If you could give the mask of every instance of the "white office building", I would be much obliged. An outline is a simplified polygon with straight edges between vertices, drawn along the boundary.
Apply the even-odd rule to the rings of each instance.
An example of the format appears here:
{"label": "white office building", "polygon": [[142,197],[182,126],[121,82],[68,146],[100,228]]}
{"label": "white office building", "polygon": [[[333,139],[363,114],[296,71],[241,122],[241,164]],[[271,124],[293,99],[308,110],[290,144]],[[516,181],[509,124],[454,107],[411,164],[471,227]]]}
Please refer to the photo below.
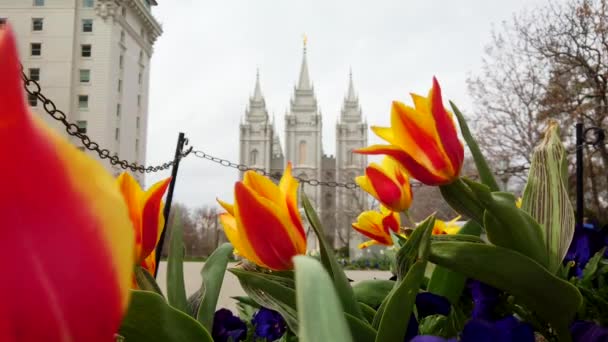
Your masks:
{"label": "white office building", "polygon": [[[19,44],[19,52],[26,75],[40,83],[43,94],[54,102],[57,108],[65,112],[69,121],[74,123],[102,148],[106,148],[123,159],[145,165],[148,116],[148,105],[150,60],[153,50],[153,44],[162,33],[161,26],[152,15],[150,7],[158,5],[155,0],[0,0],[0,23],[9,22],[16,34]],[[66,137],[65,128],[46,114],[40,101],[30,96],[28,100],[31,108]],[[123,170],[110,164],[106,158],[104,165],[116,175]],[[84,150],[78,139],[71,138],[72,142]],[[139,181],[143,182],[143,175],[135,174]],[[89,152],[93,156],[97,157],[97,153]]]}

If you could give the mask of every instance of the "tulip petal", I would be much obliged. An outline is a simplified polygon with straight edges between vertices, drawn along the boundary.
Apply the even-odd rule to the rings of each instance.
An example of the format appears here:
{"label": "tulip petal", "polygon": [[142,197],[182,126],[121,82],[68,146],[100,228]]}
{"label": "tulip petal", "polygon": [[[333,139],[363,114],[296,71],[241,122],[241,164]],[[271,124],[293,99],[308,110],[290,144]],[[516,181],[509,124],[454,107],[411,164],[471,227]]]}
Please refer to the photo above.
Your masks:
{"label": "tulip petal", "polygon": [[433,174],[400,148],[390,145],[373,145],[368,147],[355,150],[356,153],[371,155],[377,155],[382,154],[389,155],[402,165],[410,174],[414,178],[427,185],[442,185],[451,182],[451,179]]}
{"label": "tulip petal", "polygon": [[391,114],[391,127],[394,131],[396,143],[393,143],[400,147],[418,161],[437,174],[453,174],[452,165],[448,163],[448,159],[443,149],[435,127],[433,116],[418,112],[413,108],[407,106],[400,102],[394,101]]}
{"label": "tulip petal", "polygon": [[366,192],[373,196],[374,198],[378,198],[378,195],[374,189],[368,177],[366,176],[357,176],[355,179],[355,183],[362,189]]}
{"label": "tulip petal", "polygon": [[458,137],[454,121],[452,117],[443,105],[441,90],[437,80],[433,76],[433,86],[429,96],[431,107],[431,112],[435,122],[438,134],[441,138],[441,142],[454,170],[459,171],[464,158],[464,148]]}
{"label": "tulip petal", "polygon": [[383,218],[379,212],[375,211],[365,211],[359,215],[356,222],[352,224],[353,229],[368,237],[386,245],[392,245],[392,239],[389,234],[387,229],[382,226]]}
{"label": "tulip petal", "polygon": [[216,200],[230,215],[234,216],[234,209],[233,205],[223,201],[219,199],[216,199]]}
{"label": "tulip petal", "polygon": [[398,213],[392,212],[391,213],[387,215],[382,219],[382,223],[386,232],[386,233],[390,235],[390,231],[392,231],[396,233],[398,233],[400,229],[400,221],[398,218]]}
{"label": "tulip petal", "polygon": [[[83,153],[45,126],[29,113],[24,100],[16,44],[8,24],[0,33],[0,156],[0,186],[3,194],[0,198],[0,207],[9,209],[3,211],[1,229],[3,246],[0,250],[0,259],[6,261],[3,265],[3,279],[0,283],[0,321],[0,336],[2,340],[39,341],[111,341],[118,328],[128,303],[133,265],[133,233],[127,209],[112,176],[97,162]],[[45,179],[43,186],[34,179]],[[91,319],[92,309],[95,317]]]}
{"label": "tulip petal", "polygon": [[162,199],[171,181],[171,177],[158,182],[153,185],[146,191],[144,199],[144,205],[142,213],[142,253],[141,258],[146,258],[155,248],[160,238],[164,224],[164,215],[163,210],[164,206]]}
{"label": "tulip petal", "polygon": [[253,251],[253,250],[246,240],[243,239],[239,233],[237,227],[237,223],[234,217],[228,213],[224,213],[219,215],[219,219],[224,229],[226,236],[237,252],[238,250],[238,254],[260,266],[267,267],[257,256]]}
{"label": "tulip petal", "polygon": [[387,206],[396,210],[404,210],[407,208],[398,208],[401,201],[402,187],[385,174],[383,170],[376,164],[373,163],[366,168],[366,175],[375,191],[378,196],[378,199]]}
{"label": "tulip petal", "polygon": [[138,248],[137,255],[141,255],[142,234],[141,230],[142,222],[141,214],[143,206],[143,202],[144,192],[136,180],[127,172],[123,172],[118,176],[117,181],[119,187],[124,199],[126,202],[132,224],[135,230],[136,247]]}
{"label": "tulip petal", "polygon": [[277,206],[286,208],[287,202],[286,204],[277,185],[275,184],[269,179],[253,171],[248,171],[244,174],[243,183],[253,190],[256,194],[265,198],[276,204]]}
{"label": "tulip petal", "polygon": [[358,245],[359,250],[360,249],[364,249],[370,247],[370,246],[379,244],[379,242],[375,240],[368,240]]}
{"label": "tulip petal", "polygon": [[[286,198],[288,210],[293,223],[297,228],[303,240],[298,240],[299,242],[306,241],[305,233],[300,213],[297,204],[297,191],[299,183],[295,179],[292,175],[292,166],[291,162],[288,162],[284,173],[279,183],[279,188],[281,192]],[[304,246],[298,246],[298,249],[307,248]]]}
{"label": "tulip petal", "polygon": [[263,263],[271,269],[282,270],[293,268],[292,257],[298,254],[302,254],[306,251],[297,249],[299,243],[295,240],[302,238],[285,211],[266,197],[259,195],[251,188],[242,182],[237,182],[235,189],[235,217],[238,217],[237,226],[239,233],[243,233],[245,238],[249,241],[255,253]]}

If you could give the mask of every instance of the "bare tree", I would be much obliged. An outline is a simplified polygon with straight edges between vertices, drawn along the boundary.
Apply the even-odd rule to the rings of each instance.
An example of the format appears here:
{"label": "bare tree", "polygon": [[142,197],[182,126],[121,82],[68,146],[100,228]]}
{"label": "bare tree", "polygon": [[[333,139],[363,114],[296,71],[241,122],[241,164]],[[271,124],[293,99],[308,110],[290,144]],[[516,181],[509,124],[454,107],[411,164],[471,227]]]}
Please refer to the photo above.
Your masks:
{"label": "bare tree", "polygon": [[[469,79],[469,89],[475,101],[477,125],[476,130],[482,147],[492,159],[529,163],[529,157],[548,118],[556,119],[561,123],[563,137],[570,151],[574,152],[574,123],[583,122],[586,127],[599,126],[605,129],[608,124],[608,9],[606,0],[568,0],[564,2],[549,1],[546,6],[521,13],[510,22],[502,24],[502,32],[494,35],[485,57],[482,72],[477,76]],[[585,148],[586,182],[586,193],[587,207],[592,209],[604,220],[608,219],[608,146],[602,144],[593,149]],[[570,154],[571,165],[575,155]]]}
{"label": "bare tree", "polygon": [[203,206],[194,210],[193,218],[197,230],[201,232],[201,240],[200,242],[201,254],[207,256],[211,254],[219,245],[221,243],[225,241],[224,233],[219,222],[218,217],[220,211],[217,207],[211,206]]}

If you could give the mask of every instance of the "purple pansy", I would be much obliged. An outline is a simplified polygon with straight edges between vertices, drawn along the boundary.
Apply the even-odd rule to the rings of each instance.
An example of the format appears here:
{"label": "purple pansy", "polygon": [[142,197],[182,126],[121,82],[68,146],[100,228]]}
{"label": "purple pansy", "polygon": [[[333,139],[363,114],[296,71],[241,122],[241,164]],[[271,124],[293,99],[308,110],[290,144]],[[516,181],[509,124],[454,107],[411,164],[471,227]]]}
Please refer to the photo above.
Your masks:
{"label": "purple pansy", "polygon": [[608,327],[603,327],[598,325],[593,322],[578,320],[580,321],[576,321],[571,325],[570,330],[573,342],[599,342],[608,341]]}
{"label": "purple pansy", "polygon": [[231,311],[226,309],[221,309],[215,312],[212,331],[212,337],[215,342],[225,342],[229,341],[238,342],[244,340],[247,334],[247,326],[241,319],[233,315]]}
{"label": "purple pansy", "polygon": [[252,324],[255,329],[255,337],[263,339],[266,341],[275,341],[283,336],[287,329],[286,323],[282,316],[276,311],[262,307],[252,318]]}

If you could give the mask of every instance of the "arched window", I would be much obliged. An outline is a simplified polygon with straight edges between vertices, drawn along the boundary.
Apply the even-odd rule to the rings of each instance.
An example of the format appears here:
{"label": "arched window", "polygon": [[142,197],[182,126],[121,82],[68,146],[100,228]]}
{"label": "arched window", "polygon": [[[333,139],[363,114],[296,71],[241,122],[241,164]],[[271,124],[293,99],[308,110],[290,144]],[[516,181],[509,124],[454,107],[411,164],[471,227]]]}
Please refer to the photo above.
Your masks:
{"label": "arched window", "polygon": [[257,149],[255,149],[251,151],[250,156],[250,164],[253,165],[251,166],[256,165],[257,161],[258,153]]}
{"label": "arched window", "polygon": [[307,145],[305,141],[300,141],[299,145],[298,156],[298,163],[299,165],[306,164],[307,158]]}
{"label": "arched window", "polygon": [[348,151],[347,154],[348,159],[347,160],[347,165],[354,165],[354,153],[352,149]]}

